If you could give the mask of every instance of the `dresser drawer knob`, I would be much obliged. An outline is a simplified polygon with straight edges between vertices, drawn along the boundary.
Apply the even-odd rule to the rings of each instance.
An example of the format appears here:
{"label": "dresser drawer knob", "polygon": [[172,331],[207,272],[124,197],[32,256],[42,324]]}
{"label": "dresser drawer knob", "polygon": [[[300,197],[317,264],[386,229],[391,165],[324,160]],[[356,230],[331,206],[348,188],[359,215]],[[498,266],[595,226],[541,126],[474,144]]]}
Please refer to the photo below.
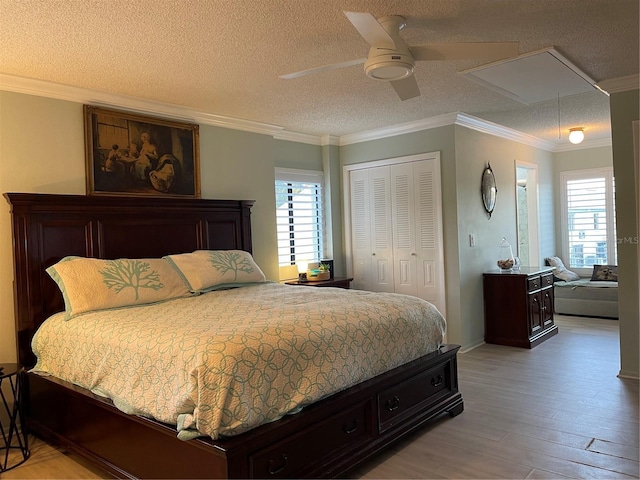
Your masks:
{"label": "dresser drawer knob", "polygon": [[344,433],[348,434],[352,434],[353,433],[357,430],[358,426],[358,420],[354,419],[352,424],[351,425],[344,423],[343,428]]}
{"label": "dresser drawer knob", "polygon": [[439,386],[443,383],[443,379],[442,375],[438,374],[437,377],[432,377],[431,381],[431,385],[434,387],[438,387]]}
{"label": "dresser drawer knob", "polygon": [[281,457],[279,465],[275,465],[275,463],[273,459],[269,460],[269,467],[268,471],[270,475],[275,475],[281,472],[285,469],[288,458],[286,454],[282,454]]}
{"label": "dresser drawer knob", "polygon": [[390,412],[397,410],[399,408],[400,400],[398,396],[394,396],[393,399],[389,399],[385,404],[385,408]]}

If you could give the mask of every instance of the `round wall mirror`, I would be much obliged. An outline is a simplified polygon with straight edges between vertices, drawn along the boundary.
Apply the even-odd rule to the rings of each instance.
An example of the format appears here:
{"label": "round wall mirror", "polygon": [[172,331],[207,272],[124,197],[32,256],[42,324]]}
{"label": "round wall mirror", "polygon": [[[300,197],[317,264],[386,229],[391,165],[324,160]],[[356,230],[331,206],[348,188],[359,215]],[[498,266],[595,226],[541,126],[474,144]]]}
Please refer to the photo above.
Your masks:
{"label": "round wall mirror", "polygon": [[496,180],[489,163],[487,166],[483,171],[481,185],[481,194],[484,207],[490,219],[495,206],[497,194]]}

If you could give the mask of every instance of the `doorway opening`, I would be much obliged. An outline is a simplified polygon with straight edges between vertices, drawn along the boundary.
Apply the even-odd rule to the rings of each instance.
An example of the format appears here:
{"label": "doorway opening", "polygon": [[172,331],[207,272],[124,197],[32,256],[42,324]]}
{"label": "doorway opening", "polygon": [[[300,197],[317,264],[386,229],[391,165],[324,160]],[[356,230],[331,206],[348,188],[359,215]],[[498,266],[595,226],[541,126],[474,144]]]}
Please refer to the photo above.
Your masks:
{"label": "doorway opening", "polygon": [[524,162],[516,161],[516,193],[517,207],[516,211],[517,233],[517,254],[522,266],[540,266],[538,226],[538,174],[537,165]]}

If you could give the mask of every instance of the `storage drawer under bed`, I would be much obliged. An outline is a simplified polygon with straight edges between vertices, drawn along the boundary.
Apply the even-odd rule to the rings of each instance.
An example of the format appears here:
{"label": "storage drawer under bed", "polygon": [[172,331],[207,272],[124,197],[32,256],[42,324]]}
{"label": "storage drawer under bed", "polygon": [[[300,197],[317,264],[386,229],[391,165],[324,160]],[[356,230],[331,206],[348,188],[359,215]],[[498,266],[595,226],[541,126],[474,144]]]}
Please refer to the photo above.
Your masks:
{"label": "storage drawer under bed", "polygon": [[313,458],[321,460],[333,452],[343,449],[345,454],[371,438],[373,430],[371,423],[371,401],[367,399],[347,410],[337,414],[327,422],[313,425],[288,439],[252,454],[249,460],[251,478],[284,478],[298,476],[305,476],[303,470],[311,466],[309,462],[309,451],[313,452]]}
{"label": "storage drawer under bed", "polygon": [[408,417],[414,416],[427,409],[450,395],[457,387],[452,380],[454,378],[452,358],[445,362],[421,373],[417,376],[399,383],[379,393],[377,397],[377,407],[380,433],[385,431],[404,421]]}

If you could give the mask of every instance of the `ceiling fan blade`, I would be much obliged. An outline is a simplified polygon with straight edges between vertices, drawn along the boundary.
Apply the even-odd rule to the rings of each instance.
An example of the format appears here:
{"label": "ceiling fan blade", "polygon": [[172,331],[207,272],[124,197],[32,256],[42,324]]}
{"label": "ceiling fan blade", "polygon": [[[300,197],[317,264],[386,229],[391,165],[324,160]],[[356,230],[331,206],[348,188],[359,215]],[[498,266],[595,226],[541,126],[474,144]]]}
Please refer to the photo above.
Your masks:
{"label": "ceiling fan blade", "polygon": [[471,59],[500,59],[514,57],[519,54],[519,46],[518,42],[487,43],[477,42],[469,43],[455,43],[429,44],[409,47],[411,53],[416,61],[448,60]]}
{"label": "ceiling fan blade", "polygon": [[339,63],[327,65],[310,69],[284,75],[280,75],[279,78],[286,79],[291,79],[324,72],[342,68],[365,63],[367,59],[366,58],[362,58]]}
{"label": "ceiling fan blade", "polygon": [[410,76],[403,79],[390,82],[399,97],[403,101],[412,98],[420,96],[420,92],[414,75],[410,75]]}
{"label": "ceiling fan blade", "polygon": [[344,13],[356,29],[369,45],[381,48],[385,48],[395,50],[396,46],[395,42],[374,16],[369,13],[349,12],[345,11]]}

